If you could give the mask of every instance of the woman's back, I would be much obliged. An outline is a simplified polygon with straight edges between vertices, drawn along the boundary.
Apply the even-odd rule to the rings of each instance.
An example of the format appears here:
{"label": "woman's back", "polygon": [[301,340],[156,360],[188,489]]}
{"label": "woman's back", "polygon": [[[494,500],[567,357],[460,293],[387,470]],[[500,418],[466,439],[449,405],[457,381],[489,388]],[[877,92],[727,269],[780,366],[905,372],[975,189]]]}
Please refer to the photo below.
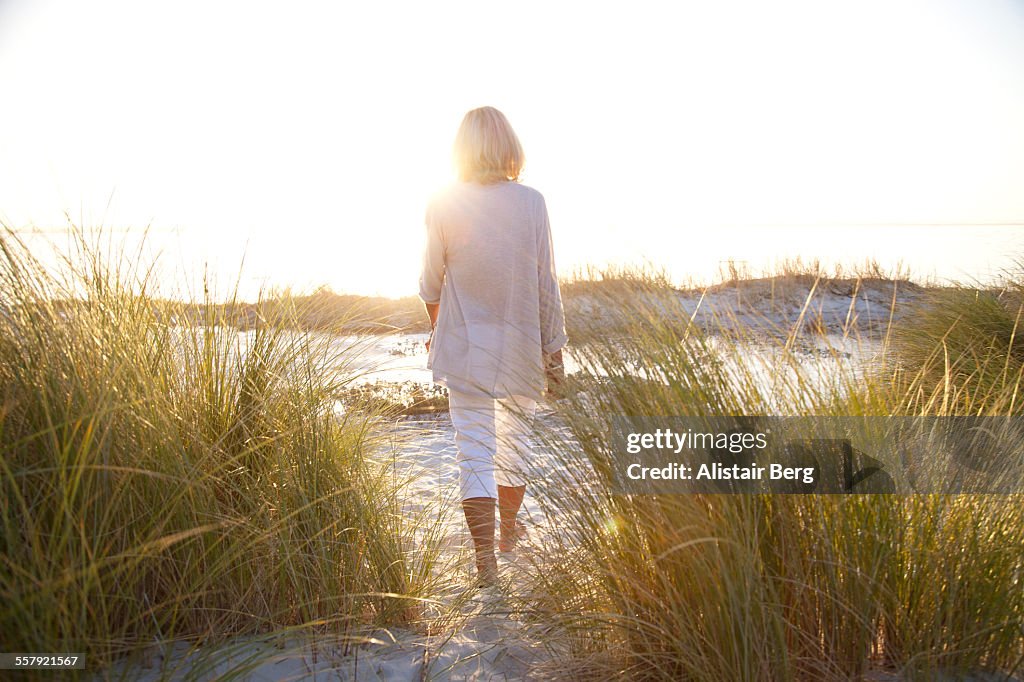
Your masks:
{"label": "woman's back", "polygon": [[439,318],[428,364],[434,371],[436,380],[458,390],[480,392],[497,396],[523,395],[538,398],[544,387],[542,351],[559,348],[565,343],[564,321],[552,254],[550,228],[543,195],[529,187],[509,181],[486,184],[459,181],[434,197],[426,212],[428,240],[419,294],[427,302],[440,302]]}

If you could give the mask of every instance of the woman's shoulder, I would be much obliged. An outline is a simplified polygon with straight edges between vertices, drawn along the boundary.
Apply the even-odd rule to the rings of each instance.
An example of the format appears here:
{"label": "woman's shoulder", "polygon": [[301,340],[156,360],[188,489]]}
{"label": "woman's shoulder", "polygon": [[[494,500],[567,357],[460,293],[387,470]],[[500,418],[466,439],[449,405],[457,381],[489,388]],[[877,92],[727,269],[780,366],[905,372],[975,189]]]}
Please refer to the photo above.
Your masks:
{"label": "woman's shoulder", "polygon": [[436,189],[431,193],[429,194],[427,204],[430,207],[435,207],[445,203],[450,197],[456,189],[456,183],[448,183]]}
{"label": "woman's shoulder", "polygon": [[544,202],[544,196],[540,191],[533,187],[518,182],[516,183],[509,183],[516,186],[521,194],[529,198],[534,201],[542,203]]}
{"label": "woman's shoulder", "polygon": [[533,187],[512,181],[489,184],[482,184],[470,181],[455,181],[438,189],[429,197],[428,206],[434,209],[482,200],[489,194],[495,191],[513,194],[530,203],[544,205],[544,198],[541,192]]}
{"label": "woman's shoulder", "polygon": [[462,181],[453,181],[442,186],[429,195],[427,206],[435,209],[444,207],[448,205],[460,203],[465,201],[470,197],[478,192],[481,186],[477,183]]}
{"label": "woman's shoulder", "polygon": [[515,196],[515,203],[527,206],[531,212],[538,212],[546,209],[545,200],[543,194],[534,187],[517,182],[509,182],[504,183],[506,191]]}

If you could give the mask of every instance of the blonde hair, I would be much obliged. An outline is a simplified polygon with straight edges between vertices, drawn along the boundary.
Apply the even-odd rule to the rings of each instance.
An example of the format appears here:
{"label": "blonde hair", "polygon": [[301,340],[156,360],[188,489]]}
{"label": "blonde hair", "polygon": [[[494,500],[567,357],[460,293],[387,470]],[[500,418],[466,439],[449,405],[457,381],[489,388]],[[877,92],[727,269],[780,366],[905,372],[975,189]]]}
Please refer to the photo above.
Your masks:
{"label": "blonde hair", "polygon": [[505,116],[497,109],[488,106],[471,110],[465,115],[456,135],[453,150],[453,159],[459,178],[464,181],[474,181],[486,184],[504,181],[518,181],[524,162],[524,153],[518,138]]}

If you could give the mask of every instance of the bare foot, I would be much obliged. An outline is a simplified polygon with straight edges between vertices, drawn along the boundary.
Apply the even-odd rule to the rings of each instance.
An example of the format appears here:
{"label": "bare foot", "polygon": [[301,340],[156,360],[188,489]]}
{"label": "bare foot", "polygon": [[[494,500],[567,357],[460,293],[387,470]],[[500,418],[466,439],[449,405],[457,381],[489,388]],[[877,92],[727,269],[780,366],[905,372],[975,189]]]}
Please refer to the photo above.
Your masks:
{"label": "bare foot", "polygon": [[516,520],[514,532],[511,537],[506,537],[503,533],[499,540],[498,547],[500,552],[513,552],[519,540],[525,539],[527,534],[525,525]]}
{"label": "bare foot", "polygon": [[497,563],[493,550],[483,556],[477,555],[476,563],[477,575],[476,585],[479,587],[484,587],[496,584],[498,575]]}

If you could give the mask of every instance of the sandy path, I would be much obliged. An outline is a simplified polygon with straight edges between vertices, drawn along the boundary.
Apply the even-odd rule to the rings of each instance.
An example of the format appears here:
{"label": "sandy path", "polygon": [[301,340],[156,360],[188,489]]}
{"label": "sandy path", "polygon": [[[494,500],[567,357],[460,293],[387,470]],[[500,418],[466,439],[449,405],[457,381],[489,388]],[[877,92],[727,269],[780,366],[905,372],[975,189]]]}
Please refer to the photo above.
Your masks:
{"label": "sandy path", "polygon": [[[347,647],[337,642],[281,637],[240,637],[224,645],[193,648],[183,642],[152,647],[145,665],[116,665],[103,674],[111,679],[150,680],[210,680],[229,675],[248,680],[515,680],[542,677],[541,667],[554,663],[548,625],[532,619],[520,609],[529,579],[504,556],[499,560],[505,588],[481,591],[471,588],[471,541],[454,499],[458,489],[452,426],[446,414],[429,417],[403,419],[396,424],[389,454],[399,475],[412,474],[414,483],[406,488],[403,505],[408,515],[424,514],[441,524],[439,570],[443,571],[434,603],[426,607],[426,621],[419,632],[402,629],[367,633],[367,643]],[[523,515],[531,531],[520,552],[527,570],[535,570],[548,529],[536,500],[527,495]]]}

